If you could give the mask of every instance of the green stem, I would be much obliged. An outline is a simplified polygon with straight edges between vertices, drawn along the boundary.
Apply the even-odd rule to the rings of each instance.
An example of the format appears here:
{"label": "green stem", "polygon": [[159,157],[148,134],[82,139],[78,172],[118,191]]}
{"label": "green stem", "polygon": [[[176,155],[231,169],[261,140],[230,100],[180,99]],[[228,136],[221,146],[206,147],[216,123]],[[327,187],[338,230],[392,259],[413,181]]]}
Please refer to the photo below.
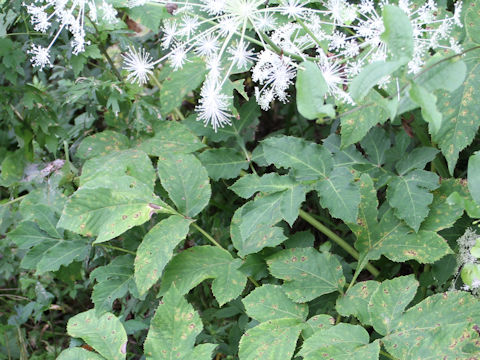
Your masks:
{"label": "green stem", "polygon": [[127,253],[132,255],[136,255],[136,252],[134,252],[130,250],[125,249],[115,246],[107,244],[103,244],[103,243],[101,244],[92,244],[95,246],[102,246],[102,247],[111,249],[116,250]]}
{"label": "green stem", "polygon": [[[359,253],[349,244],[328,228],[314,218],[309,214],[301,209],[299,211],[299,216],[317,229],[336,243],[341,247],[348,253],[357,260],[359,259]],[[379,270],[370,264],[366,264],[366,268],[375,278],[380,274]]]}
{"label": "green stem", "polygon": [[396,358],[391,355],[390,354],[385,352],[381,350],[380,349],[380,354],[383,355],[383,356],[393,360],[396,360]]}
{"label": "green stem", "polygon": [[0,204],[2,206],[7,206],[19,201],[20,201],[28,195],[29,194],[24,194],[26,195],[23,195],[19,197],[2,204]]}

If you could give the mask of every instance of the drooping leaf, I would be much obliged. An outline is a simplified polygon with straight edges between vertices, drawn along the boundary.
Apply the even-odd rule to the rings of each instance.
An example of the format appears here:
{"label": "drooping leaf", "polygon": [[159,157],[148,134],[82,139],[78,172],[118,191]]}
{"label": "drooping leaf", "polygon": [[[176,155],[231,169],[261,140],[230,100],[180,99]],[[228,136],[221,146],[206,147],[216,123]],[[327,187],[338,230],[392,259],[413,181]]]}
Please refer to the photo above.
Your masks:
{"label": "drooping leaf", "polygon": [[194,155],[188,154],[167,154],[169,155],[160,156],[157,167],[162,186],[166,189],[171,199],[175,204],[180,212],[189,217],[193,217],[199,213],[209,202],[211,194],[211,189],[207,172],[200,162]]}
{"label": "drooping leaf", "polygon": [[191,289],[206,279],[214,279],[212,283],[212,291],[219,304],[222,305],[240,295],[244,288],[246,283],[246,276],[238,270],[241,264],[240,259],[233,259],[231,255],[226,251],[212,246],[196,246],[183,251],[175,256],[167,265],[164,272],[160,294],[164,294],[173,284],[181,294],[185,294]]}
{"label": "drooping leaf", "polygon": [[178,215],[174,215],[157,223],[147,234],[138,248],[135,260],[135,282],[141,296],[149,290],[151,286],[156,283],[162,274],[164,268],[173,255],[173,251],[180,241],[184,239],[188,232],[191,221]]}
{"label": "drooping leaf", "polygon": [[279,285],[275,285],[265,284],[251,292],[249,295],[242,300],[245,306],[247,314],[251,317],[260,322],[265,322],[270,320],[286,318],[305,320],[308,313],[308,307],[303,304],[297,304],[287,297],[287,296]]}
{"label": "drooping leaf", "polygon": [[321,253],[312,248],[299,248],[297,249],[289,249],[278,252],[267,259],[267,263],[271,274],[276,277],[284,280],[283,289],[289,298],[296,302],[306,302],[322,295],[337,291],[341,291],[345,283],[345,279],[343,275],[342,267],[336,258],[331,253]]}
{"label": "drooping leaf", "polygon": [[203,152],[198,157],[207,170],[210,177],[214,180],[225,179],[229,179],[237,177],[240,175],[241,170],[246,170],[248,167],[248,162],[243,155],[232,149],[226,148],[220,148],[218,149],[210,149]]}
{"label": "drooping leaf", "polygon": [[128,138],[124,135],[120,133],[113,131],[109,130],[105,130],[105,131],[86,137],[80,144],[76,152],[76,156],[81,159],[89,159],[94,157],[107,155],[109,153],[115,151],[124,150],[128,148],[130,144]]}
{"label": "drooping leaf", "polygon": [[275,319],[260,324],[253,328],[248,330],[241,338],[239,346],[239,360],[253,360],[262,359],[266,360],[291,359],[294,353],[296,343],[299,335],[304,325],[302,321],[295,319]]}
{"label": "drooping leaf", "polygon": [[304,61],[299,66],[295,85],[296,89],[296,96],[297,108],[301,115],[308,119],[313,120],[323,115],[324,111],[322,109],[325,95],[328,90],[328,86],[318,65],[310,61]]}
{"label": "drooping leaf", "polygon": [[433,201],[433,195],[428,191],[435,190],[439,185],[439,177],[434,173],[416,169],[405,175],[401,175],[393,178],[388,187],[387,194],[388,203],[395,209],[395,215],[404,220],[411,227],[418,232],[420,225],[428,215],[429,211],[428,205]]}
{"label": "drooping leaf", "polygon": [[89,345],[107,359],[112,360],[120,360],[126,358],[127,335],[123,326],[119,319],[111,313],[107,313],[97,317],[94,309],[80,313],[69,319],[67,326],[67,331],[70,336],[74,337],[81,338]]}

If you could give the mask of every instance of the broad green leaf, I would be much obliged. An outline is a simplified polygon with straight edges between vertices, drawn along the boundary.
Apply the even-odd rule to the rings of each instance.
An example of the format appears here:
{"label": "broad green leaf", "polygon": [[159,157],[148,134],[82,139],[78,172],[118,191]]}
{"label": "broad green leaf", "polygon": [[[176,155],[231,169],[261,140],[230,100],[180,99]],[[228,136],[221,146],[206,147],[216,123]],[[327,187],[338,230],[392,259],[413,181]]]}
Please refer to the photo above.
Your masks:
{"label": "broad green leaf", "polygon": [[371,280],[357,283],[353,287],[349,289],[347,293],[337,299],[336,305],[336,309],[339,314],[346,317],[352,315],[358,318],[363,325],[372,325],[372,319],[369,310],[369,304],[372,296],[381,284],[379,282]]}
{"label": "broad green leaf", "polygon": [[111,313],[107,313],[101,316],[97,317],[94,309],[80,313],[69,319],[67,326],[67,331],[69,335],[73,337],[82,338],[87,344],[93,348],[104,357],[109,360],[118,360],[126,358],[127,335],[120,320]]}
{"label": "broad green leaf", "polygon": [[326,179],[316,182],[314,186],[320,198],[320,204],[325,208],[329,208],[331,216],[341,219],[346,222],[353,222],[356,220],[358,212],[358,206],[360,202],[360,192],[357,185],[353,181],[353,175],[346,167],[336,167],[329,175]]}
{"label": "broad green leaf", "polygon": [[346,360],[351,359],[374,360],[378,360],[380,347],[378,341],[369,345],[369,334],[362,326],[341,323],[337,325],[315,333],[307,339],[305,341],[299,353],[305,360],[321,360],[325,359]]}
{"label": "broad green leaf", "polygon": [[[36,265],[37,275],[40,275],[48,271],[57,271],[62,265],[67,266],[74,261],[79,261],[84,260],[87,255],[90,248],[85,240],[58,240],[47,249],[42,249],[43,253],[41,258]],[[29,251],[35,251],[36,247]],[[23,260],[21,264],[25,264]]]}
{"label": "broad green leaf", "polygon": [[20,207],[20,211],[24,220],[30,220],[36,223],[40,229],[44,231],[49,235],[55,238],[61,238],[63,234],[62,230],[56,228],[61,210],[57,212],[57,209],[50,205],[41,203],[33,204],[27,204],[22,201]]}
{"label": "broad green leaf", "polygon": [[401,359],[466,358],[472,358],[480,353],[479,335],[476,329],[480,321],[480,302],[469,293],[457,291],[449,291],[444,293],[431,296],[409,309],[392,324],[392,331],[382,340],[388,352],[395,357]]}
{"label": "broad green leaf", "polygon": [[395,210],[395,215],[404,220],[411,227],[418,232],[420,225],[428,215],[429,211],[428,205],[432,204],[433,196],[429,191],[434,190],[439,187],[439,179],[436,174],[422,170],[417,170],[412,171],[405,175],[401,175],[393,178],[389,184],[387,192],[387,198],[388,202]]}
{"label": "broad green leaf", "polygon": [[121,151],[115,151],[107,155],[93,158],[86,161],[82,169],[82,174],[80,178],[80,185],[84,185],[89,182],[93,182],[88,187],[101,187],[101,182],[97,179],[113,179],[116,177],[127,175],[146,185],[153,193],[153,187],[155,180],[155,172],[151,162],[147,154],[142,151],[136,150],[125,150]]}
{"label": "broad green leaf", "polygon": [[465,14],[465,26],[467,34],[470,40],[477,44],[480,44],[480,22],[478,21],[480,14],[480,10],[479,12],[478,5],[474,2],[472,2],[470,7],[466,9]]}
{"label": "broad green leaf", "polygon": [[405,64],[405,60],[398,60],[394,61],[374,62],[364,67],[360,73],[353,79],[350,85],[349,90],[351,96],[356,102],[360,102],[365,98],[369,91],[383,79],[391,74]]}
{"label": "broad green leaf", "polygon": [[391,280],[385,280],[380,285],[373,293],[371,297],[367,308],[369,312],[373,327],[379,334],[384,335],[393,331],[396,323],[396,319],[402,314],[405,308],[413,299],[416,293],[419,284],[413,275],[396,277]]}
{"label": "broad green leaf", "polygon": [[124,150],[128,148],[130,144],[128,138],[124,135],[120,133],[113,131],[109,130],[105,130],[105,131],[86,137],[80,144],[77,149],[76,156],[81,159],[88,159],[99,156],[103,156],[115,151]]}
{"label": "broad green leaf", "polygon": [[157,223],[147,234],[138,248],[135,260],[135,282],[141,296],[151,288],[158,280],[162,274],[164,268],[173,255],[173,251],[180,241],[184,240],[188,233],[190,224],[192,221],[177,215],[174,215]]}
{"label": "broad green leaf", "polygon": [[410,89],[409,94],[411,100],[421,107],[421,111],[423,118],[429,125],[429,132],[432,134],[436,134],[440,129],[442,125],[442,114],[438,110],[436,105],[437,101],[437,97],[433,94],[429,92],[421,86],[413,82]]}
{"label": "broad green leaf", "polygon": [[95,305],[96,314],[99,315],[105,312],[111,311],[113,302],[117,299],[126,295],[129,290],[132,291],[136,288],[133,279],[133,258],[129,255],[125,255],[123,256],[119,256],[106,265],[98,267],[90,273],[90,279],[93,283],[94,279],[98,283],[94,285],[92,295],[91,294],[92,300]]}
{"label": "broad green leaf", "polygon": [[341,265],[337,259],[330,253],[321,253],[312,248],[300,248],[296,249],[289,249],[278,252],[267,259],[267,263],[271,274],[276,277],[285,281],[282,287],[289,298],[296,302],[306,302],[314,299],[322,295],[337,291],[341,292],[345,282]]}
{"label": "broad green leaf", "polygon": [[391,148],[391,142],[390,138],[384,129],[379,127],[373,127],[363,139],[361,143],[362,148],[364,149],[368,159],[378,167],[386,163],[387,150]]}
{"label": "broad green leaf", "polygon": [[278,192],[293,188],[297,183],[293,177],[286,175],[280,175],[276,173],[271,173],[260,176],[256,174],[247,174],[236,181],[229,189],[235,192],[239,196],[247,199],[254,195],[256,192],[271,193]]}
{"label": "broad green leaf", "polygon": [[188,360],[192,359],[199,360],[211,360],[212,358],[212,354],[215,349],[218,346],[215,344],[201,344],[196,346],[193,350],[182,358],[182,360]]}
{"label": "broad green leaf", "polygon": [[189,217],[193,217],[199,213],[209,202],[211,194],[211,189],[207,172],[200,162],[194,155],[188,154],[179,154],[174,153],[166,155],[160,156],[157,166],[158,172],[162,185],[167,191],[171,199],[175,204],[181,213]]}
{"label": "broad green leaf", "polygon": [[198,156],[203,165],[207,170],[210,177],[211,178],[216,181],[220,179],[229,179],[238,177],[242,170],[246,170],[248,167],[248,162],[243,155],[232,149],[226,148],[221,148],[217,149],[210,149],[203,152]]}
{"label": "broad green leaf", "polygon": [[414,51],[413,29],[408,15],[403,10],[396,6],[385,4],[382,9],[382,16],[385,29],[380,38],[387,44],[389,52],[392,54],[394,59],[397,60],[407,62],[412,58]]}
{"label": "broad green leaf", "polygon": [[397,172],[401,175],[403,175],[410,171],[410,170],[417,169],[423,170],[427,163],[431,162],[439,151],[432,147],[417,147],[405,156],[402,157],[395,165]]}
{"label": "broad green leaf", "polygon": [[256,360],[260,359],[265,360],[287,360],[292,358],[298,337],[304,325],[302,321],[294,319],[275,319],[260,324],[253,328],[248,330],[241,338],[239,346],[239,360]]}
{"label": "broad green leaf", "polygon": [[383,124],[391,117],[391,113],[385,107],[386,100],[376,92],[369,92],[363,100],[360,106],[365,105],[358,110],[341,117],[341,146],[344,148],[357,142],[364,138],[370,129],[377,124]]}
{"label": "broad green leaf", "polygon": [[313,247],[314,246],[315,238],[313,234],[309,231],[300,231],[302,232],[297,232],[289,237],[287,241],[284,242],[284,247],[287,248]]}
{"label": "broad green leaf", "polygon": [[147,359],[181,359],[193,349],[197,335],[203,330],[203,324],[198,314],[194,309],[185,299],[175,286],[172,286],[167,293],[165,293],[151,321],[147,337],[144,344],[144,351]]}
{"label": "broad green leaf", "polygon": [[477,152],[470,156],[468,163],[468,188],[472,197],[476,203],[480,205],[480,152]]}
{"label": "broad green leaf", "polygon": [[335,134],[330,134],[327,138],[323,140],[324,147],[328,149],[328,151],[332,153],[335,165],[339,167],[346,166],[352,166],[368,164],[370,163],[368,161],[353,145],[341,147],[341,140],[339,135]]}
{"label": "broad green leaf", "polygon": [[294,176],[301,180],[306,180],[319,179],[327,177],[333,166],[333,162],[331,154],[323,147],[317,144],[298,138],[287,136],[273,137],[262,141],[263,154],[266,160],[269,164],[273,164],[278,167],[288,168],[292,168]]}
{"label": "broad green leaf", "polygon": [[240,259],[233,259],[231,255],[226,251],[212,246],[196,246],[183,251],[175,256],[167,265],[164,272],[160,294],[165,294],[168,289],[174,284],[177,289],[181,294],[185,294],[204,280],[213,278],[212,287],[212,291],[219,304],[222,305],[240,295],[246,284],[246,276],[238,270],[241,264]]}
{"label": "broad green leaf", "polygon": [[28,249],[37,245],[43,242],[50,241],[59,241],[59,237],[50,235],[41,229],[39,227],[35,222],[31,221],[22,221],[11,231],[7,233],[7,237],[14,242],[16,246],[20,249]]}
{"label": "broad green leaf", "polygon": [[325,330],[331,327],[335,324],[335,319],[329,315],[323,314],[315,315],[308,319],[302,332],[302,336],[304,340],[312,336],[314,333]]}
{"label": "broad green leaf", "polygon": [[459,153],[472,142],[480,124],[480,109],[478,103],[472,100],[480,97],[480,64],[478,55],[478,51],[466,55],[467,69],[467,76],[462,85],[452,93],[442,92],[439,96],[438,108],[444,117],[440,130],[433,136],[432,140],[436,142],[441,150],[447,161],[450,173],[452,174],[458,159]]}
{"label": "broad green leaf", "polygon": [[260,322],[265,322],[271,320],[286,318],[297,319],[302,321],[305,320],[308,314],[308,306],[304,304],[297,304],[287,297],[287,296],[279,285],[274,285],[266,284],[257,288],[242,300],[245,306],[247,314],[252,318]]}
{"label": "broad green leaf", "polygon": [[0,186],[8,187],[21,180],[24,173],[24,169],[26,161],[23,151],[18,150],[15,152],[11,152],[7,154],[1,163],[1,171]]}
{"label": "broad green leaf", "polygon": [[296,96],[297,108],[301,115],[308,119],[312,120],[322,116],[322,111],[321,109],[324,103],[325,95],[328,90],[328,86],[319,67],[316,63],[309,61],[304,61],[299,65],[299,69],[297,73],[296,84]]}
{"label": "broad green leaf", "polygon": [[[129,16],[136,22],[141,24],[145,26],[154,32],[159,32],[160,24],[163,19],[171,16],[167,11],[166,7],[160,7],[154,4],[147,3],[141,6],[136,6],[132,8],[127,7]],[[124,4],[119,6],[125,6]]]}
{"label": "broad green leaf", "polygon": [[137,148],[152,156],[159,156],[174,152],[185,153],[189,153],[194,152],[204,147],[200,140],[184,125],[181,123],[173,121],[159,121],[154,128],[154,136],[149,138],[141,139],[137,145]]}
{"label": "broad green leaf", "polygon": [[205,78],[206,71],[205,62],[199,58],[194,59],[185,63],[180,71],[172,71],[163,83],[160,92],[160,104],[162,113],[167,114],[173,111],[177,107],[181,105],[184,98],[190,91],[194,90],[200,86]]}
{"label": "broad green leaf", "polygon": [[105,360],[105,358],[91,351],[78,347],[73,347],[75,348],[70,348],[63,350],[57,358],[57,360]]}

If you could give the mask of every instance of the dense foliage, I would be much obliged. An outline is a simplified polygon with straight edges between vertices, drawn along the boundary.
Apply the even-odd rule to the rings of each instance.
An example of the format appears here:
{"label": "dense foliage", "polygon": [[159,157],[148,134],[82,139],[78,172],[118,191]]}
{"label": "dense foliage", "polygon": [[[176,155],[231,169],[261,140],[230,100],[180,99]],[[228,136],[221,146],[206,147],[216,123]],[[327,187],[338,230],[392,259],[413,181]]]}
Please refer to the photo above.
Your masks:
{"label": "dense foliage", "polygon": [[480,123],[480,3],[476,1],[304,1],[204,0],[180,2],[132,0],[0,0],[0,359],[199,359],[279,360],[360,359],[480,359],[480,237],[477,233],[480,208],[480,141],[477,134]]}

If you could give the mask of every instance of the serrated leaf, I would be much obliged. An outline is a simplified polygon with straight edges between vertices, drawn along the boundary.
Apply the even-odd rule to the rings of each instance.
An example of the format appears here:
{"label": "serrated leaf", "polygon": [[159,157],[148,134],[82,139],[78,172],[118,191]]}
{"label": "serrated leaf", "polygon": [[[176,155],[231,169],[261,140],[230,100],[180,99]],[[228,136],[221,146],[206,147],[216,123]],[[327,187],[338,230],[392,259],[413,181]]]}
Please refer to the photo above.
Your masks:
{"label": "serrated leaf", "polygon": [[396,277],[391,280],[385,280],[380,285],[373,293],[367,306],[374,329],[381,335],[385,335],[393,331],[396,323],[396,319],[402,314],[405,308],[413,299],[416,293],[419,284],[413,275]]}
{"label": "serrated leaf", "polygon": [[158,280],[162,274],[164,268],[173,255],[173,251],[180,241],[184,239],[188,233],[190,225],[192,221],[178,215],[174,215],[157,223],[147,234],[138,248],[135,260],[135,282],[141,296],[151,288]]}
{"label": "serrated leaf", "polygon": [[267,263],[271,274],[280,279],[284,280],[283,289],[289,298],[296,302],[306,302],[322,295],[337,291],[341,292],[346,280],[343,275],[342,267],[336,258],[331,253],[320,253],[316,250],[312,248],[299,248],[297,249],[289,249],[278,252],[267,259]]}
{"label": "serrated leaf", "polygon": [[271,193],[283,191],[294,187],[298,183],[291,176],[285,175],[280,175],[276,173],[271,173],[260,176],[256,174],[247,174],[236,181],[229,189],[235,192],[239,196],[247,199],[254,195],[256,192]]}
{"label": "serrated leaf", "polygon": [[349,289],[347,293],[337,299],[336,305],[336,309],[341,316],[348,316],[352,315],[358,318],[363,325],[372,325],[372,321],[368,306],[370,302],[370,298],[380,285],[380,283],[376,281],[364,281],[356,284],[351,288]]}
{"label": "serrated leaf", "polygon": [[328,329],[317,332],[307,339],[305,341],[299,354],[306,360],[320,360],[325,358],[339,360],[357,359],[368,360],[378,360],[380,347],[377,341],[369,345],[369,334],[362,326],[341,323]]}
{"label": "serrated leaf", "polygon": [[322,108],[324,101],[324,97],[328,90],[328,86],[319,67],[316,63],[309,61],[304,61],[299,66],[295,85],[296,89],[296,101],[298,110],[302,116],[311,120],[315,119],[322,115]]}
{"label": "serrated leaf", "polygon": [[212,246],[196,246],[183,251],[175,256],[166,267],[162,279],[162,285],[159,293],[164,295],[174,282],[176,289],[182,294],[185,294],[194,287],[199,284],[204,280],[213,278],[212,287],[212,291],[219,304],[222,305],[240,295],[244,288],[246,283],[246,276],[238,270],[241,264],[241,259],[233,259],[231,255],[226,251]]}
{"label": "serrated leaf", "polygon": [[70,336],[74,337],[81,338],[89,345],[107,359],[112,360],[120,360],[126,358],[127,335],[123,326],[119,319],[110,313],[97,317],[93,309],[76,315],[68,320],[67,327],[67,331]]}
{"label": "serrated leaf", "polygon": [[226,148],[220,148],[218,149],[210,149],[203,152],[198,157],[207,170],[210,177],[214,180],[235,178],[239,176],[242,170],[246,170],[248,167],[248,162],[243,155],[232,149]]}
{"label": "serrated leaf", "polygon": [[386,4],[382,9],[382,16],[385,29],[380,38],[387,44],[389,52],[393,55],[394,59],[401,61],[405,63],[411,59],[414,53],[414,39],[412,26],[408,15],[403,10],[396,6]]}
{"label": "serrated leaf", "polygon": [[459,153],[471,143],[480,125],[480,112],[478,103],[471,100],[480,97],[480,63],[478,55],[467,55],[467,76],[462,85],[452,93],[442,92],[439,96],[438,108],[444,117],[441,128],[432,138],[438,145],[447,161],[450,173],[452,174],[458,159]]}
{"label": "serrated leaf", "polygon": [[361,142],[361,146],[365,151],[368,159],[378,167],[382,166],[386,161],[386,154],[387,150],[391,148],[391,141],[389,137],[384,129],[379,127],[373,127],[368,133]]}
{"label": "serrated leaf", "polygon": [[199,213],[209,202],[211,194],[211,189],[207,172],[198,159],[194,156],[190,154],[183,154],[174,153],[160,156],[157,166],[158,172],[162,185],[168,193],[171,199],[175,204],[180,212],[189,217],[193,217]]}
{"label": "serrated leaf", "polygon": [[245,306],[247,314],[252,318],[260,322],[264,322],[271,320],[286,318],[297,319],[302,321],[305,320],[308,314],[308,306],[304,304],[297,304],[287,297],[287,296],[279,285],[274,285],[266,284],[257,288],[242,300]]}
{"label": "serrated leaf", "polygon": [[115,151],[124,150],[128,148],[130,144],[128,138],[124,135],[114,131],[109,130],[105,130],[105,131],[86,137],[80,144],[77,149],[76,156],[81,159],[88,159],[99,156],[103,156]]}
{"label": "serrated leaf", "polygon": [[423,170],[427,163],[431,162],[439,151],[437,149],[430,147],[417,147],[399,160],[395,165],[397,172],[401,175],[403,175],[410,171],[410,170],[417,169]]}
{"label": "serrated leaf", "polygon": [[[42,249],[43,253],[41,258],[36,265],[37,274],[40,275],[48,271],[57,271],[62,265],[67,266],[74,261],[82,261],[87,255],[90,247],[88,245],[85,240],[70,240],[66,241],[62,240],[58,240],[47,249]],[[35,251],[35,247],[29,251]]]}
{"label": "serrated leaf", "polygon": [[19,249],[28,249],[37,245],[43,242],[50,241],[57,241],[60,239],[58,237],[50,235],[41,229],[39,227],[35,222],[31,221],[22,221],[11,231],[7,233],[7,237],[16,244]]}
{"label": "serrated leaf", "polygon": [[314,333],[325,330],[331,327],[335,324],[335,319],[329,315],[323,314],[315,315],[308,319],[302,332],[302,338],[306,339],[312,336]]}
{"label": "serrated leaf", "polygon": [[57,213],[57,210],[52,206],[43,203],[37,204],[27,204],[22,201],[20,207],[20,211],[24,220],[31,220],[37,224],[40,229],[44,231],[49,235],[55,238],[62,238],[62,231],[57,230],[56,225],[58,222],[58,218],[61,211]]}
{"label": "serrated leaf", "polygon": [[468,163],[468,188],[473,199],[480,206],[480,152],[477,152],[470,156]]}
{"label": "serrated leaf", "polygon": [[164,295],[152,319],[147,337],[144,344],[144,351],[147,359],[182,359],[193,349],[197,335],[203,330],[203,324],[198,314],[190,304],[185,299],[174,285]]}
{"label": "serrated leaf", "polygon": [[323,140],[323,144],[333,156],[335,166],[341,167],[344,166],[351,166],[369,164],[368,160],[352,145],[350,146],[346,146],[341,148],[341,140],[339,135],[335,134],[330,134],[327,138]]}
{"label": "serrated leaf", "polygon": [[70,348],[63,350],[57,358],[57,360],[105,360],[105,358],[91,351],[89,351],[83,348],[77,347],[73,347],[75,348]]}
{"label": "serrated leaf", "polygon": [[117,257],[107,265],[98,267],[91,272],[90,277],[92,283],[95,279],[98,283],[94,285],[92,295],[92,300],[95,305],[96,314],[99,315],[105,312],[111,311],[113,303],[116,299],[121,298],[127,294],[128,290],[134,288],[135,285],[133,281],[133,258],[129,255],[126,255]]}
{"label": "serrated leaf", "polygon": [[432,204],[433,196],[429,191],[434,190],[439,187],[439,179],[436,174],[422,170],[417,170],[412,171],[405,175],[401,175],[393,178],[389,184],[387,191],[387,198],[388,202],[395,210],[395,215],[406,222],[411,227],[418,232],[420,225],[428,215],[429,211],[428,205]]}
{"label": "serrated leaf", "polygon": [[173,121],[161,121],[156,124],[154,128],[154,136],[146,139],[141,139],[137,145],[137,148],[152,156],[159,156],[174,152],[185,153],[191,153],[203,148],[205,146],[201,142],[186,126],[181,123]]}
{"label": "serrated leaf", "polygon": [[427,298],[407,311],[403,315],[398,317],[392,327],[392,331],[382,340],[388,352],[395,357],[402,359],[453,358],[470,358],[476,354],[480,353],[479,336],[475,329],[480,321],[480,302],[468,292],[450,291],[440,294],[436,294]]}
{"label": "serrated leaf", "polygon": [[184,98],[190,91],[194,90],[200,86],[205,78],[206,72],[207,70],[204,61],[199,58],[186,62],[183,66],[181,71],[172,71],[162,85],[160,92],[160,104],[162,113],[167,114],[173,111],[177,107],[181,105]]}
{"label": "serrated leaf", "polygon": [[320,204],[325,208],[329,208],[331,216],[341,219],[346,222],[353,222],[356,220],[358,212],[358,206],[360,202],[360,192],[357,185],[353,183],[353,175],[346,167],[336,167],[329,175],[327,178],[316,182],[314,186],[320,198]]}
{"label": "serrated leaf", "polygon": [[273,137],[262,141],[263,154],[266,160],[269,164],[273,164],[278,167],[288,168],[292,168],[294,176],[301,180],[321,179],[327,177],[333,166],[333,162],[331,154],[326,149],[319,145],[302,139],[289,136],[282,136],[280,137]]}
{"label": "serrated leaf", "polygon": [[261,359],[266,360],[291,359],[294,353],[296,343],[299,335],[304,325],[300,320],[292,319],[277,319],[262,323],[253,328],[248,330],[241,338],[239,346],[239,360],[256,360]]}

